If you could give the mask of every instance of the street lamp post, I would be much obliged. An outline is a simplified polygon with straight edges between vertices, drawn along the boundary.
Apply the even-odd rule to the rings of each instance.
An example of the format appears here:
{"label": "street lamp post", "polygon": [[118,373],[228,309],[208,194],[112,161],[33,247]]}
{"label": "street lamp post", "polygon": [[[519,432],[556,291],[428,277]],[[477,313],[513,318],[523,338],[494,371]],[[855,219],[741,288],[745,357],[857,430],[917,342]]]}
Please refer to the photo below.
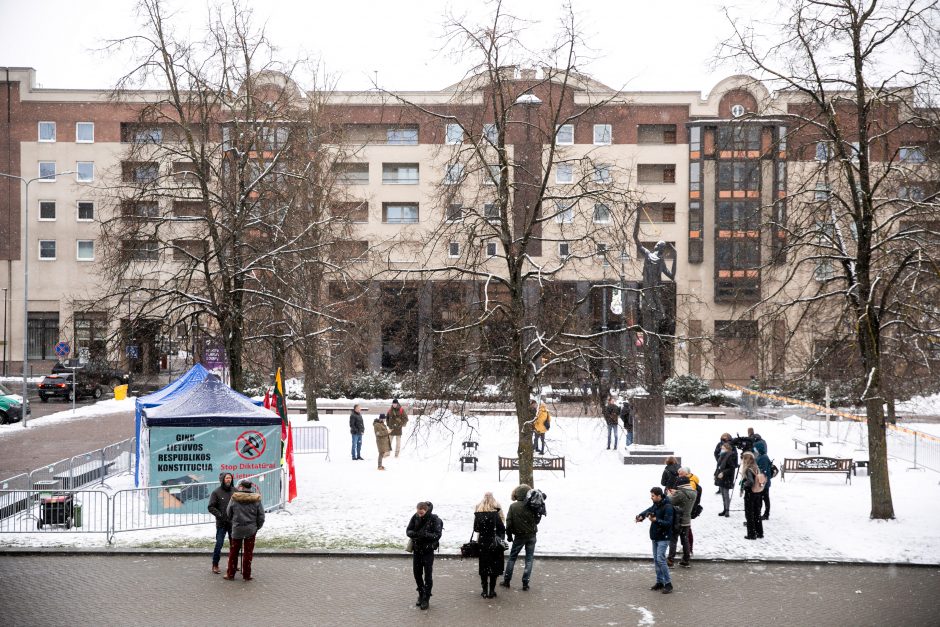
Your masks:
{"label": "street lamp post", "polygon": [[[29,179],[15,175],[0,173],[0,177],[8,178],[17,180],[24,184],[25,189],[24,196],[24,219],[22,256],[23,256],[24,279],[23,292],[24,296],[23,303],[23,361],[22,384],[22,425],[26,429],[28,418],[27,409],[28,375],[28,288],[29,268],[28,237],[29,215],[29,187],[33,182],[41,180],[49,180],[50,176],[40,176]],[[58,175],[74,174],[74,170],[54,173],[51,178],[53,182]]]}

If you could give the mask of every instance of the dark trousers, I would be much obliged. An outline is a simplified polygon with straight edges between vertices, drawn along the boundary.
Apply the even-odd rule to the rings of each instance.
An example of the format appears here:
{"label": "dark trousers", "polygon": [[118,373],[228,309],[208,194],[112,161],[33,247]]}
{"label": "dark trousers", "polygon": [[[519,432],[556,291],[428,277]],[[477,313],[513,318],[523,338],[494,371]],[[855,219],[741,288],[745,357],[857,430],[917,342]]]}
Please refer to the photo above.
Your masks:
{"label": "dark trousers", "polygon": [[212,559],[212,566],[218,566],[221,558],[221,552],[226,536],[228,536],[231,544],[231,530],[225,527],[216,527],[216,536]]}
{"label": "dark trousers", "polygon": [[[539,453],[544,454],[545,450],[545,433],[534,432],[533,441],[533,451]],[[539,443],[541,443],[541,448],[539,448]]]}
{"label": "dark trousers", "polygon": [[430,597],[433,584],[433,569],[434,555],[433,551],[421,552],[415,551],[413,554],[413,573],[419,595]]}
{"label": "dark trousers", "polygon": [[770,509],[770,498],[769,494],[770,490],[770,485],[769,482],[761,493],[761,499],[763,506],[763,515],[769,517]]}
{"label": "dark trousers", "polygon": [[256,536],[254,535],[244,539],[232,539],[230,542],[230,549],[227,566],[226,576],[230,578],[234,577],[236,570],[238,554],[241,549],[243,551],[242,560],[242,574],[245,580],[251,579],[251,568]]}
{"label": "dark trousers", "polygon": [[745,490],[744,499],[746,526],[747,524],[747,537],[763,537],[763,528],[760,513],[762,498],[761,493],[754,493],[749,490]]}
{"label": "dark trousers", "polygon": [[691,537],[691,527],[682,525],[680,528],[678,533],[673,533],[670,542],[668,557],[670,559],[674,559],[677,551],[677,542],[681,540],[681,545],[683,550],[682,559],[683,562],[688,562],[690,558],[691,548],[690,535]]}

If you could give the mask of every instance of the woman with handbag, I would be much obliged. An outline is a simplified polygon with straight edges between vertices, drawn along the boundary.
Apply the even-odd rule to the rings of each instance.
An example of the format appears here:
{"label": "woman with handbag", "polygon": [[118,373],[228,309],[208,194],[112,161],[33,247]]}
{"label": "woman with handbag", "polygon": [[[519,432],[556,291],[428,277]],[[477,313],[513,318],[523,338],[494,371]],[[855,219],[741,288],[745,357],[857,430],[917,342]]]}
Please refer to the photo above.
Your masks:
{"label": "woman with handbag", "polygon": [[500,505],[491,492],[487,492],[475,508],[474,525],[473,529],[478,535],[478,541],[480,545],[480,552],[478,566],[482,590],[481,597],[486,598],[493,598],[497,596],[495,590],[497,579],[504,573],[504,552],[508,549],[508,544],[505,539],[505,522]]}

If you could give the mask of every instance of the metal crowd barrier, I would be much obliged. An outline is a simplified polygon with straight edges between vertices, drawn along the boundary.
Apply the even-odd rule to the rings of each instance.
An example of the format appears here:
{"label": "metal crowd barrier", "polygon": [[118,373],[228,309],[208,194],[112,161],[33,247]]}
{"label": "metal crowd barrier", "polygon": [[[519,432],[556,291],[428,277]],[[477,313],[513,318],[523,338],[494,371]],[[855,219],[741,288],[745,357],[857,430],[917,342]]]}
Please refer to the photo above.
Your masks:
{"label": "metal crowd barrier", "polygon": [[323,426],[292,426],[293,450],[295,454],[307,453],[324,454],[327,461],[330,461],[329,444],[329,431],[327,427]]}
{"label": "metal crowd barrier", "polygon": [[101,490],[43,490],[0,490],[0,508],[6,510],[15,509],[15,513],[0,518],[0,533],[49,533],[58,532],[81,533],[109,533],[109,495]]}

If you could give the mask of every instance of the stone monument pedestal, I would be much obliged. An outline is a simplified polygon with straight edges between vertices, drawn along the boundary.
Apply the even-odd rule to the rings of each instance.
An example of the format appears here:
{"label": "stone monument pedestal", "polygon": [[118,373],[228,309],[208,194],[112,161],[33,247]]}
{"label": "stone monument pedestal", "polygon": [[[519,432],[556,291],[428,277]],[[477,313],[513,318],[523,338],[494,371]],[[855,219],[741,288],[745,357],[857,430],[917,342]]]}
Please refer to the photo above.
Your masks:
{"label": "stone monument pedestal", "polygon": [[[665,460],[669,457],[674,455],[674,451],[670,448],[663,445],[650,445],[634,444],[629,446],[621,456],[625,465],[637,465],[642,464],[665,465]],[[677,458],[681,466],[681,458],[677,457]]]}

